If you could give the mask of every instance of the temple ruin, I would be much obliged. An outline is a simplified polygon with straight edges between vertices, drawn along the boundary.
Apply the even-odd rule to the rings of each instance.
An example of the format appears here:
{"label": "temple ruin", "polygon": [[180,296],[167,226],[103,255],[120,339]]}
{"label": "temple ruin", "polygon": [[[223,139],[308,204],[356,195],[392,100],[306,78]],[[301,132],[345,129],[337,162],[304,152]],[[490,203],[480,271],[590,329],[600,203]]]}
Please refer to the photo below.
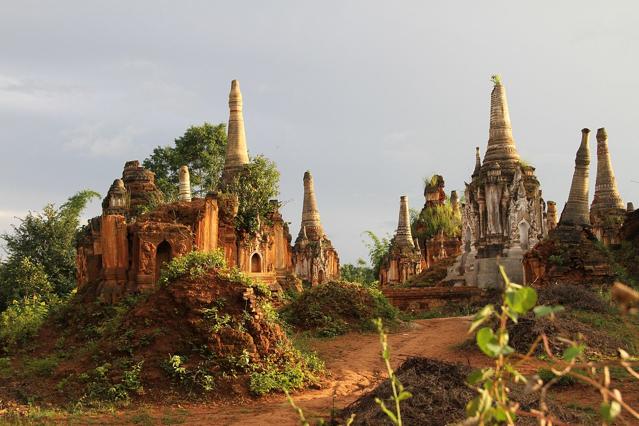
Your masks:
{"label": "temple ruin", "polygon": [[445,181],[441,175],[434,175],[426,182],[424,192],[425,204],[414,224],[415,237],[418,242],[423,258],[423,268],[428,269],[442,260],[458,256],[461,251],[461,240],[458,233],[445,229],[432,229],[432,223],[437,222],[445,216],[452,222],[461,223],[461,214],[457,192],[452,190],[449,201],[445,191]]}
{"label": "temple ruin", "polygon": [[323,231],[315,194],[313,178],[310,171],[306,171],[303,178],[304,194],[301,227],[293,249],[293,262],[296,275],[300,278],[314,285],[320,284],[339,277],[339,258],[331,242]]}
{"label": "temple ruin", "polygon": [[412,277],[420,273],[422,268],[422,257],[419,245],[412,237],[407,196],[401,196],[398,224],[396,232],[391,242],[389,253],[382,261],[380,269],[379,278],[380,285],[384,286],[391,284],[403,284]]}
{"label": "temple ruin", "polygon": [[[208,252],[219,249],[223,251],[228,266],[237,268],[255,280],[265,283],[277,290],[280,283],[286,282],[294,271],[293,252],[288,226],[278,211],[279,203],[273,199],[271,214],[266,218],[258,218],[259,229],[254,233],[238,230],[235,224],[239,203],[237,195],[224,192],[225,187],[249,162],[242,110],[242,99],[239,82],[233,80],[228,102],[230,111],[227,147],[220,191],[208,193],[204,198],[192,197],[188,169],[185,165],[179,169],[179,189],[178,202],[162,203],[162,195],[156,186],[154,174],[140,165],[138,161],[130,161],[125,164],[121,179],[114,180],[102,204],[102,215],[90,220],[77,246],[78,290],[107,302],[115,302],[126,294],[148,291],[157,285],[162,266],[172,259],[193,250]],[[309,234],[307,247],[318,245],[319,250],[297,251],[296,262],[308,262],[310,269],[299,268],[316,282],[339,276],[339,262],[336,252],[321,230],[309,173],[309,188],[305,187],[305,201],[303,227]]]}
{"label": "temple ruin", "polygon": [[528,284],[543,285],[556,282],[563,282],[579,284],[585,282],[610,282],[614,276],[610,268],[608,256],[596,245],[597,237],[592,233],[589,208],[589,171],[590,161],[589,138],[590,129],[584,128],[581,132],[581,141],[575,157],[575,165],[568,199],[562,211],[559,222],[555,228],[551,230],[546,238],[534,246],[524,257],[523,262],[525,275],[524,282]]}
{"label": "temple ruin", "polygon": [[590,129],[584,128],[582,131],[581,142],[575,157],[575,166],[568,199],[562,211],[559,223],[559,227],[586,227],[590,226],[589,202],[589,171],[590,161],[589,138]]}
{"label": "temple ruin", "polygon": [[450,270],[446,280],[456,285],[487,287],[498,286],[501,280],[497,264],[502,265],[513,280],[520,282],[523,278],[522,258],[524,253],[547,234],[545,207],[539,182],[535,175],[535,168],[520,159],[513,135],[505,88],[499,76],[494,76],[491,97],[489,136],[486,153],[482,163],[478,147],[476,148],[475,167],[465,191],[465,202],[462,207],[462,243],[465,251]]}
{"label": "temple ruin", "polygon": [[601,128],[597,130],[596,138],[597,140],[597,169],[594,198],[590,207],[590,220],[593,232],[598,239],[606,245],[619,244],[621,239],[620,230],[627,213],[627,209],[618,191],[615,177],[608,148],[608,137],[605,128]]}

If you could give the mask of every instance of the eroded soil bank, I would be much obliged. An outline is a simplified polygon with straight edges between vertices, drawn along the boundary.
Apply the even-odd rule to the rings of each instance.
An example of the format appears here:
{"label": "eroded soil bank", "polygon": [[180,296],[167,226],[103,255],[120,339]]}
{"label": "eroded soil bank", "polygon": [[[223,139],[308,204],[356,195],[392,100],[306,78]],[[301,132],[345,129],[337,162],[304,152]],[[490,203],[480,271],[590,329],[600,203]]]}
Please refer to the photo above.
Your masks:
{"label": "eroded soil bank", "polygon": [[[380,355],[379,338],[377,334],[349,334],[329,339],[309,339],[308,344],[309,348],[317,351],[319,356],[324,359],[329,373],[321,389],[312,389],[295,393],[293,397],[298,405],[305,410],[307,419],[311,421],[319,417],[328,418],[333,407],[342,408],[373,388],[387,376]],[[291,426],[298,425],[298,418],[282,394],[258,399],[248,399],[227,404],[185,404],[178,406],[143,406],[121,410],[113,414],[93,416],[72,417],[58,420],[80,424],[177,424],[200,425],[266,425]],[[404,328],[389,335],[393,367],[398,367],[407,357],[422,356],[477,366],[487,361],[480,354],[457,349],[458,345],[468,338],[467,332],[470,322],[469,317],[456,317],[413,321]]]}

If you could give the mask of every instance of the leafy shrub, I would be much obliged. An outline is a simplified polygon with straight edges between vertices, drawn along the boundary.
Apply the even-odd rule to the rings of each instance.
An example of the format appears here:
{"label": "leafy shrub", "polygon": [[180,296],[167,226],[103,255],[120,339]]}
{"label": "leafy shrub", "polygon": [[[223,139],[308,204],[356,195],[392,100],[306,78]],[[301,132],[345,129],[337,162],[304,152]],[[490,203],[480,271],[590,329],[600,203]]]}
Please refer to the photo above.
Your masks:
{"label": "leafy shrub", "polygon": [[346,333],[351,330],[374,330],[373,320],[380,317],[389,322],[397,321],[398,312],[387,300],[379,290],[367,287],[360,284],[338,281],[319,285],[304,291],[296,300],[285,306],[281,312],[287,322],[304,329],[314,330],[317,335],[324,337],[330,337]]}
{"label": "leafy shrub", "polygon": [[143,390],[140,379],[140,375],[142,370],[143,361],[140,362],[131,366],[131,368],[123,372],[121,381],[117,383],[113,383],[109,377],[109,373],[112,367],[111,363],[105,363],[97,367],[89,373],[80,374],[80,379],[86,382],[86,397],[91,402],[95,401],[118,402],[129,402],[132,393],[142,394]]}
{"label": "leafy shrub", "polygon": [[36,334],[46,318],[49,311],[49,305],[38,296],[34,296],[20,300],[14,300],[12,303],[4,312],[0,313],[0,341],[5,351],[9,351],[17,345],[25,342]]}
{"label": "leafy shrub", "polygon": [[305,375],[303,370],[297,366],[287,365],[281,370],[273,364],[268,364],[265,368],[260,371],[255,372],[251,374],[249,386],[251,392],[257,395],[263,395],[276,390],[287,391],[302,388],[305,382]]}
{"label": "leafy shrub", "polygon": [[257,395],[263,395],[273,391],[282,391],[287,392],[294,389],[299,389],[308,384],[313,384],[318,382],[318,375],[325,370],[324,363],[314,354],[305,354],[294,348],[287,348],[288,353],[287,362],[282,362],[280,357],[271,357],[267,359],[265,363],[250,375],[249,388],[251,392]]}
{"label": "leafy shrub", "polygon": [[194,251],[190,252],[183,256],[177,257],[173,259],[162,269],[159,281],[160,285],[166,285],[180,278],[197,279],[202,277],[211,269],[218,268],[222,268],[226,266],[223,252],[220,249],[209,253]]}
{"label": "leafy shrub", "polygon": [[195,390],[210,391],[214,389],[214,377],[205,369],[203,365],[198,365],[195,369],[190,369],[186,367],[187,357],[179,355],[169,355],[169,358],[163,365],[164,370],[181,385],[191,391]]}

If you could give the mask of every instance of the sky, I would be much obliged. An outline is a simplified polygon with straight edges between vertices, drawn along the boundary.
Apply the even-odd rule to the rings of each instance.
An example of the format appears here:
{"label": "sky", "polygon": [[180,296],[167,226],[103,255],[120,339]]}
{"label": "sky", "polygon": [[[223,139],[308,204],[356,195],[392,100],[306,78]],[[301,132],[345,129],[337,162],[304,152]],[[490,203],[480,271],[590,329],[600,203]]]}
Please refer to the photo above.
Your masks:
{"label": "sky", "polygon": [[[380,1],[375,0],[269,1],[67,1],[45,2],[0,0],[0,231],[5,231],[28,211],[37,211],[50,201],[59,205],[78,190],[89,188],[104,194],[127,160],[146,158],[156,146],[170,144],[192,124],[227,122],[230,80],[240,79],[249,154],[263,154],[276,162],[281,173],[282,212],[296,237],[301,217],[304,170],[312,171],[323,226],[345,264],[368,256],[363,231],[392,235],[397,223],[400,195],[408,195],[411,208],[423,206],[423,178],[436,173],[444,175],[447,190],[462,191],[473,170],[475,145],[485,151],[488,135],[491,74],[500,74],[507,89],[514,135],[521,157],[535,166],[545,200],[556,200],[559,210],[566,201],[582,127],[593,129],[590,152],[595,153],[594,130],[605,126],[619,189],[624,201],[639,201],[639,146],[634,138],[639,118],[638,2],[634,1]],[[90,205],[86,218],[100,214],[98,200]],[[591,196],[594,189],[595,157],[591,164]]]}

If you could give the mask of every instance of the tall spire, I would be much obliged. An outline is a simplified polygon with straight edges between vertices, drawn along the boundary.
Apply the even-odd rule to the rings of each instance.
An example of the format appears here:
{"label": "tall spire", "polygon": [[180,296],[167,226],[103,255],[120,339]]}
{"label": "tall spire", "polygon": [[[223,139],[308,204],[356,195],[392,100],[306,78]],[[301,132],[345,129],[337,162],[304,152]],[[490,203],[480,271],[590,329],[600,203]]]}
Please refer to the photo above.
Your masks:
{"label": "tall spire", "polygon": [[619,194],[617,187],[614,173],[608,148],[607,135],[605,128],[601,128],[597,130],[596,138],[597,140],[597,171],[594,198],[591,207],[591,212],[595,213],[601,210],[613,208],[620,209],[625,209],[624,204]]}
{"label": "tall spire", "polygon": [[505,87],[502,83],[500,76],[496,75],[491,78],[494,83],[494,87],[491,94],[490,124],[488,146],[484,158],[484,164],[499,161],[515,162],[519,160],[519,155],[516,148],[513,136]]}
{"label": "tall spire", "polygon": [[238,79],[231,82],[231,88],[229,96],[229,106],[230,112],[228,126],[228,132],[226,152],[223,174],[223,181],[228,182],[235,174],[239,170],[245,165],[249,163],[244,125],[242,96]]}
{"label": "tall spire", "polygon": [[559,225],[590,225],[589,208],[589,169],[590,161],[589,142],[588,142],[590,130],[585,127],[582,131],[581,143],[576,155],[574,172],[568,200],[565,205],[560,218]]}
{"label": "tall spire", "polygon": [[300,232],[300,238],[304,234],[308,235],[308,238],[312,240],[320,240],[324,235],[320,219],[320,216],[315,195],[314,188],[313,178],[310,171],[306,171],[303,178],[304,186],[304,194],[302,216],[302,220]]}
{"label": "tall spire", "polygon": [[481,164],[480,147],[478,146],[476,147],[475,164],[475,168],[472,174],[472,177],[477,176],[480,174]]}
{"label": "tall spire", "polygon": [[398,247],[409,247],[414,248],[414,244],[411,232],[410,223],[408,200],[407,196],[400,196],[400,207],[398,225],[397,230],[395,235],[394,244]]}

